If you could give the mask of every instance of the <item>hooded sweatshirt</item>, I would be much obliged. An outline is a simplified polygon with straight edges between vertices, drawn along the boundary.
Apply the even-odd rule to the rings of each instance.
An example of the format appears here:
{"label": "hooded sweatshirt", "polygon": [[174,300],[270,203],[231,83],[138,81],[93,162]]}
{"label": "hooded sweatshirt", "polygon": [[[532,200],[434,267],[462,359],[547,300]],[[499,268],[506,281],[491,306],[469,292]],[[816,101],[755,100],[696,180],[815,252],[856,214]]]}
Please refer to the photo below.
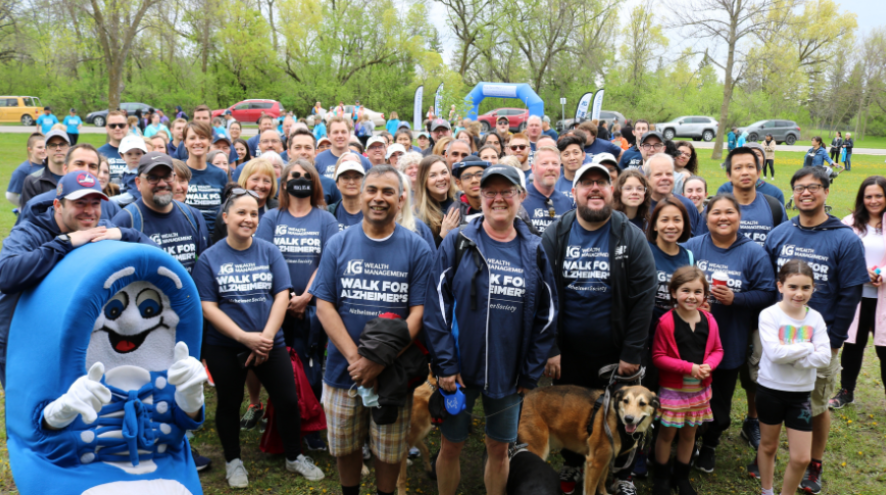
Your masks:
{"label": "hooded sweatshirt", "polygon": [[847,338],[849,328],[861,298],[863,285],[870,280],[866,267],[863,243],[851,228],[832,215],[828,215],[828,219],[820,225],[809,228],[801,226],[799,216],[778,226],[770,232],[764,246],[776,271],[789,260],[797,258],[807,262],[814,272],[816,286],[808,305],[820,313],[827,325],[832,349],[839,349]]}

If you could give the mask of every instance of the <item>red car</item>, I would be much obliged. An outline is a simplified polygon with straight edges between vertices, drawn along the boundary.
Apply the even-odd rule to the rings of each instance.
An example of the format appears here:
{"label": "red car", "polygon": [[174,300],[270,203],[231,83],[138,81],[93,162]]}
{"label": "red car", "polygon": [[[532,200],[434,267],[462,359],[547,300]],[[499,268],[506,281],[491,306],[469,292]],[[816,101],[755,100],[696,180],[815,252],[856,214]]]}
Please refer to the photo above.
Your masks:
{"label": "red car", "polygon": [[238,121],[243,122],[253,122],[257,123],[262,113],[277,118],[286,112],[278,101],[265,99],[248,99],[239,102],[225,109],[216,110],[212,112],[212,118],[222,116],[226,110],[231,110],[234,118]]}
{"label": "red car", "polygon": [[526,122],[529,117],[529,113],[528,109],[514,108],[499,108],[478,116],[477,120],[481,123],[483,133],[488,132],[496,128],[496,121],[499,116],[507,116],[509,121],[509,130],[513,132],[522,132],[525,128]]}

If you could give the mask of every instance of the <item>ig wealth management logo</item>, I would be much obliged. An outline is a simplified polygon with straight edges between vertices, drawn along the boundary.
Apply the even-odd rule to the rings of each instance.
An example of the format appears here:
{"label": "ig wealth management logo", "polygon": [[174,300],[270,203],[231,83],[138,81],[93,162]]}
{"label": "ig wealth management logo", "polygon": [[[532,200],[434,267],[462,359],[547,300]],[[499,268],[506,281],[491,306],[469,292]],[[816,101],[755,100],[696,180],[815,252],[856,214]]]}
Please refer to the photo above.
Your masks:
{"label": "ig wealth management logo", "polygon": [[285,225],[277,225],[276,228],[275,234],[278,236],[286,235],[287,231],[287,226]]}
{"label": "ig wealth management logo", "polygon": [[363,272],[363,259],[353,260],[348,261],[344,275],[361,275]]}

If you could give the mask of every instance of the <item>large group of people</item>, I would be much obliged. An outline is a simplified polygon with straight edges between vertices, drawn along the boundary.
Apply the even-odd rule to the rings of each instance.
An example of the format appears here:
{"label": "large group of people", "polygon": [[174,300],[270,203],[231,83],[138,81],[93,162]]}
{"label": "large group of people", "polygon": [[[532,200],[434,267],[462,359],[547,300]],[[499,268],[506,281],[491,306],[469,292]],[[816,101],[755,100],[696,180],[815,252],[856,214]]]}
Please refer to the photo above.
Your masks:
{"label": "large group of people", "polygon": [[[781,191],[761,178],[767,164],[772,167],[773,143],[737,145],[724,160],[727,181],[710,195],[692,142],[669,142],[644,119],[614,129],[625,148],[609,140],[610,130],[589,120],[558,136],[542,117],[530,117],[524,132],[512,133],[506,118],[484,134],[469,122],[429,119],[426,132],[396,123],[360,140],[358,117],[330,116],[321,136],[291,118],[278,130],[274,119],[261,117],[258,135],[245,141],[231,116],[213,123],[207,105],[165,123],[155,113],[143,133],[134,133],[123,111],[108,112],[104,147],[76,143],[67,130],[48,128],[27,138],[28,159],[13,174],[6,196],[21,211],[0,253],[0,380],[5,385],[5,343],[18,295],[37,284],[67,253],[86,243],[109,239],[151,244],[169,253],[189,271],[198,289],[205,319],[202,358],[217,395],[215,422],[231,487],[248,487],[249,475],[241,458],[240,430],[255,427],[263,414],[262,387],[273,405],[287,469],[315,481],[326,476],[303,451],[328,450],[336,459],[342,494],[360,494],[363,461],[374,455],[378,495],[392,494],[407,446],[413,391],[432,371],[442,392],[463,396],[464,410],[439,417],[443,440],[436,465],[439,494],[455,495],[460,481],[460,455],[471,430],[473,405],[482,400],[488,461],[484,476],[487,493],[503,495],[508,477],[508,445],[517,441],[521,399],[545,376],[557,383],[604,389],[610,380],[597,372],[609,364],[660,395],[661,407],[655,440],[613,475],[615,494],[636,494],[633,477],[651,471],[654,494],[694,494],[689,468],[714,473],[721,437],[730,427],[736,381],[749,398],[740,434],[753,450],[747,472],[761,479],[763,495],[774,494],[774,459],[782,424],[787,428],[790,454],[781,493],[820,493],[831,409],[852,403],[868,334],[873,333],[878,357],[886,358],[886,290],[879,267],[886,265],[883,221],[886,210],[886,178],[872,175],[861,184],[852,214],[841,220],[825,212],[831,177],[820,162],[829,159],[818,138],[814,159],[792,174],[790,195],[800,215],[788,220]],[[585,460],[580,453],[562,450],[561,491],[580,492]],[[321,402],[328,427],[326,437],[302,431],[300,401]],[[311,388],[295,387],[302,372]],[[250,405],[240,418],[245,388]],[[198,469],[209,461],[195,454]]]}

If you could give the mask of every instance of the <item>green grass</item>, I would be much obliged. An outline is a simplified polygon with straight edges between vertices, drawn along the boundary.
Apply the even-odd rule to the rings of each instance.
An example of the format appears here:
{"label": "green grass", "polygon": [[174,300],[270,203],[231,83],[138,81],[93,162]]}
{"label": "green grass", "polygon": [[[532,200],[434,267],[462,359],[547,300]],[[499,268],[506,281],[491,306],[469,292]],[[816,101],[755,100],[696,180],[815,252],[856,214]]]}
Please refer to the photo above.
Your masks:
{"label": "green grass", "polygon": [[[886,437],[886,403],[883,386],[879,379],[877,358],[872,348],[868,348],[856,393],[856,404],[832,414],[833,424],[825,459],[825,494],[886,494],[886,453],[883,448]],[[242,457],[250,474],[250,488],[246,490],[229,490],[224,477],[224,460],[214,425],[215,394],[213,389],[207,387],[207,422],[196,435],[195,446],[213,460],[213,468],[200,476],[206,494],[339,494],[340,490],[334,459],[325,453],[311,454],[315,461],[326,473],[327,479],[320,482],[308,482],[285,471],[282,456],[262,454],[258,449],[260,436],[256,430],[241,434]],[[760,483],[745,478],[744,466],[753,459],[748,448],[739,438],[739,425],[745,414],[746,404],[744,395],[738,386],[732,413],[733,427],[725,434],[718,452],[717,471],[712,476],[693,472],[692,479],[701,494],[758,495]],[[842,174],[832,187],[828,203],[834,206],[834,215],[843,216],[849,212],[860,181],[868,175],[884,172],[883,157],[854,156],[853,172]],[[484,493],[482,480],[483,422],[481,409],[475,409],[475,427],[463,454],[461,493],[467,495]],[[26,158],[24,134],[0,134],[0,183],[6,184],[13,169]],[[4,417],[5,396],[0,391],[0,494],[16,493],[8,461]],[[790,175],[802,164],[803,153],[777,153],[775,185],[787,192]],[[718,161],[709,159],[709,151],[701,150],[701,172],[714,191],[726,179]],[[429,480],[421,471],[420,462],[410,468],[410,493],[437,494],[436,483]],[[15,220],[10,203],[0,204],[0,238],[7,235]],[[784,435],[777,466],[776,487],[780,486],[780,481],[788,454]],[[439,450],[440,434],[434,431],[427,440],[432,451]],[[104,136],[85,134],[82,139],[96,145],[104,144]],[[375,493],[372,476],[364,480],[362,493]],[[650,493],[651,487],[647,481],[637,481],[641,495]],[[563,460],[555,453],[549,460],[552,466],[558,469]]]}

